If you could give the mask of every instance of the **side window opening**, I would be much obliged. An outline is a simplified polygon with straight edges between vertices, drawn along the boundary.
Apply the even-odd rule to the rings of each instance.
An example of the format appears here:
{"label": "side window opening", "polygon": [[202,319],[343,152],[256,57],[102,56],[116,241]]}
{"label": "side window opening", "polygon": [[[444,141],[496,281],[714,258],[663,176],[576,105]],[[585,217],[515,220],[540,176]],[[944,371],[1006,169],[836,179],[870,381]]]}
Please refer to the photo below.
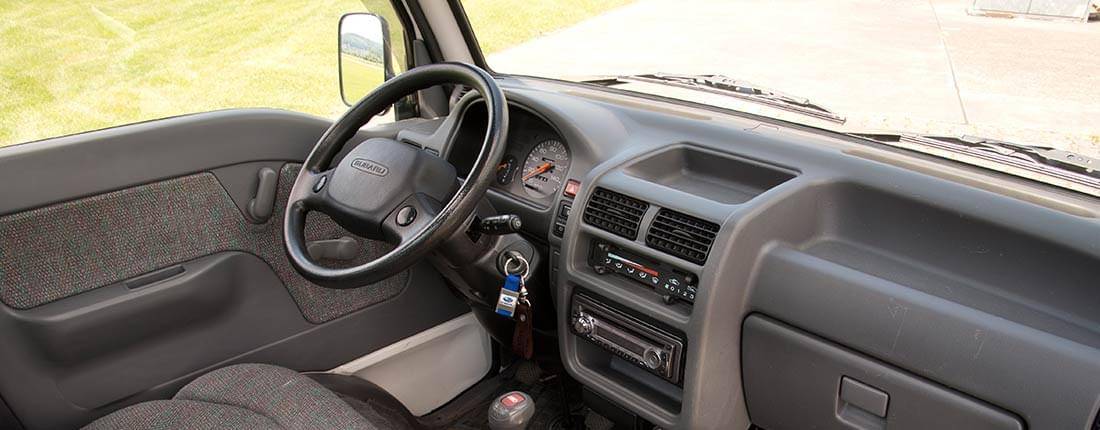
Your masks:
{"label": "side window opening", "polygon": [[388,0],[269,1],[229,2],[214,0],[192,0],[183,2],[72,2],[45,6],[36,2],[0,2],[0,20],[6,24],[0,32],[3,47],[0,51],[0,147],[26,142],[173,116],[231,108],[277,108],[332,118],[347,110],[340,93],[338,62],[338,25],[341,15],[354,12],[371,12],[387,20],[394,74],[406,69],[404,27]]}

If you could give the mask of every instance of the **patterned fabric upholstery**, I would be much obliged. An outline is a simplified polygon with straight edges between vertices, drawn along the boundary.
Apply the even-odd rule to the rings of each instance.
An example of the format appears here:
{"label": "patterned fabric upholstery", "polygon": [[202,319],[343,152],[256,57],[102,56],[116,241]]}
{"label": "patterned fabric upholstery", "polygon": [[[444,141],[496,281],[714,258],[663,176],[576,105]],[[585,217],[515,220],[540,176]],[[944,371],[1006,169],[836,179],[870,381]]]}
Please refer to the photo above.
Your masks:
{"label": "patterned fabric upholstery", "polygon": [[131,406],[104,417],[84,428],[89,430],[142,429],[376,429],[384,427],[370,421],[330,391],[311,379],[289,369],[263,364],[241,364],[220,369],[204,375],[186,386],[171,400],[146,402]]}
{"label": "patterned fabric upholstery", "polygon": [[[267,223],[259,225],[249,223],[212,173],[201,173],[94,196],[0,217],[0,301],[13,308],[26,309],[125,280],[135,276],[218,252],[239,251],[252,253],[267,262],[282,280],[307,320],[314,323],[325,322],[396,296],[406,285],[408,274],[404,273],[365,288],[339,290],[320,287],[301,277],[292,267],[286,257],[282,241],[282,218],[289,192],[300,166],[287,164],[281,171],[275,213]],[[323,214],[311,213],[307,219],[306,240],[328,239],[351,236]],[[361,240],[362,254],[357,260],[342,263],[321,262],[333,266],[356,264],[371,260],[389,250],[388,244]]]}
{"label": "patterned fabric upholstery", "polygon": [[277,429],[281,428],[276,422],[264,416],[245,409],[234,406],[195,401],[160,400],[141,403],[124,409],[102,418],[85,427],[91,430],[138,429],[175,429],[208,430],[232,428],[237,429]]}

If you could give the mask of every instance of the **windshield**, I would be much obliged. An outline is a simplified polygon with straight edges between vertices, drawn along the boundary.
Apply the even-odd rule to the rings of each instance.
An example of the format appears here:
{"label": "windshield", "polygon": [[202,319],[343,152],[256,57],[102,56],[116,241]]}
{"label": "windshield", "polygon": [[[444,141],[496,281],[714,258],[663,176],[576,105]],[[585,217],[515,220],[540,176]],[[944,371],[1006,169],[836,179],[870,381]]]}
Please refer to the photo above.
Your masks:
{"label": "windshield", "polygon": [[[1100,21],[1089,19],[1089,0],[1052,0],[1050,10],[982,10],[975,7],[985,3],[967,0],[833,1],[795,1],[569,0],[541,1],[500,14],[493,0],[465,0],[464,7],[490,67],[496,72],[581,81],[593,80],[617,88],[715,105],[846,132],[882,132],[953,136],[967,135],[1054,147],[1096,157],[1100,155]],[[643,74],[718,75],[802,98],[844,117],[842,124],[745,100],[637,79],[605,80]]]}

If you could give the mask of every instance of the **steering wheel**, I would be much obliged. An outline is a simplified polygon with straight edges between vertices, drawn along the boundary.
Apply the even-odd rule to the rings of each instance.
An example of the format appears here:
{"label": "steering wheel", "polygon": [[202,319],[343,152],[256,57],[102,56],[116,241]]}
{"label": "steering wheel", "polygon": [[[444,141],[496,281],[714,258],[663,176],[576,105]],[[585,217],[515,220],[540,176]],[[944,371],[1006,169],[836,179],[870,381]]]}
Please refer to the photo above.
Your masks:
{"label": "steering wheel", "polygon": [[[508,126],[508,114],[505,96],[491,75],[476,66],[459,63],[441,63],[414,68],[388,80],[354,105],[324,133],[307,158],[293,185],[284,219],[284,244],[292,266],[306,278],[322,286],[341,289],[361,287],[390,277],[406,269],[455,233],[473,212],[491,183],[495,167],[502,159]],[[442,158],[407,144],[386,138],[371,138],[351,149],[334,168],[329,166],[357,131],[372,118],[412,92],[441,84],[462,84],[477,90],[487,107],[488,124],[483,143],[467,179],[459,184],[455,167]],[[325,268],[312,261],[305,244],[304,231],[306,215],[311,211],[323,212],[349,231],[363,237],[387,242],[395,246],[389,252],[367,263],[347,268]]]}

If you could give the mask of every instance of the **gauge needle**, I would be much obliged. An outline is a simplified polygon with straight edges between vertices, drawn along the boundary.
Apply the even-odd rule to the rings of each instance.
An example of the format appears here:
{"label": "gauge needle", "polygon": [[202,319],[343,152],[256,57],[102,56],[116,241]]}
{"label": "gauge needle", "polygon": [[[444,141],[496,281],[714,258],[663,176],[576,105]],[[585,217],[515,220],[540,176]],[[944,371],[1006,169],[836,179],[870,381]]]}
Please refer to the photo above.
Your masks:
{"label": "gauge needle", "polygon": [[554,164],[550,162],[545,162],[536,168],[527,174],[523,176],[522,181],[526,181],[531,178],[546,172],[554,167]]}

